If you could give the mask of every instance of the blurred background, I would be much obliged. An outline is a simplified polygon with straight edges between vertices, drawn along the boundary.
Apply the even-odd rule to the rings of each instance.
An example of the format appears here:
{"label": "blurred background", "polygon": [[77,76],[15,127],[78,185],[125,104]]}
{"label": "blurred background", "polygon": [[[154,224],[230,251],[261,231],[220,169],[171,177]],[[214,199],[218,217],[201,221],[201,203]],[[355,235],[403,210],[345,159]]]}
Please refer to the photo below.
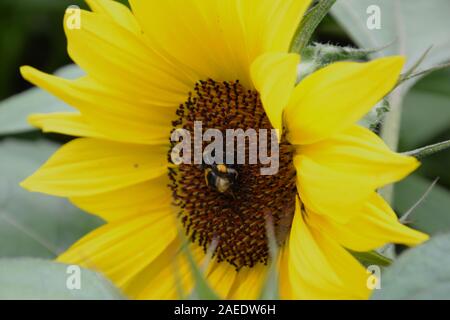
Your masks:
{"label": "blurred background", "polygon": [[[0,101],[31,88],[29,84],[20,77],[18,70],[21,65],[31,65],[46,72],[52,73],[61,67],[72,63],[66,52],[66,43],[61,20],[68,5],[77,5],[85,9],[85,4],[79,0],[0,0]],[[433,73],[417,83],[406,99],[403,116],[400,151],[407,151],[430,144],[450,139],[450,71],[446,70]],[[397,186],[395,201],[395,208],[400,215],[408,210],[424,193],[435,179],[439,177],[438,184],[424,202],[417,207],[410,219],[411,223],[424,231],[435,233],[450,230],[450,150],[425,159],[422,167],[416,174]],[[324,43],[351,46],[355,45],[344,30],[332,17],[328,16],[320,26],[314,40]],[[58,143],[64,142],[68,138],[55,135],[45,135],[37,131],[0,134],[0,141],[15,139],[30,141],[46,139]],[[0,102],[0,123],[3,106]]]}

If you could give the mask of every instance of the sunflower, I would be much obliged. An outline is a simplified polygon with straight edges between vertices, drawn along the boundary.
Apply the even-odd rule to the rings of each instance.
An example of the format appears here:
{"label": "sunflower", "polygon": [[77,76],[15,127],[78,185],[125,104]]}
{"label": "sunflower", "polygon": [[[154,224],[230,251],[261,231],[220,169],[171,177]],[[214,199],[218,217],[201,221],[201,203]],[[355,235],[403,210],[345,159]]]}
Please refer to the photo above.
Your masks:
{"label": "sunflower", "polygon": [[[32,115],[29,122],[47,132],[55,132],[78,137],[62,147],[35,173],[21,184],[27,190],[68,198],[77,206],[104,219],[106,224],[84,237],[59,257],[57,261],[95,268],[105,274],[132,299],[176,299],[180,291],[189,293],[194,284],[188,259],[183,252],[186,242],[196,263],[202,264],[209,249],[214,248],[212,258],[205,272],[208,283],[223,299],[253,299],[259,296],[269,270],[268,263],[273,262],[278,269],[280,294],[283,299],[363,299],[369,296],[366,270],[348,251],[366,252],[390,243],[417,245],[428,237],[401,224],[390,207],[376,192],[378,188],[402,179],[419,166],[417,159],[391,152],[378,136],[355,123],[396,86],[404,61],[403,57],[388,57],[365,63],[343,62],[332,64],[314,73],[295,85],[300,56],[288,52],[291,40],[301,18],[310,4],[310,0],[130,0],[131,9],[111,0],[87,0],[92,11],[81,11],[81,29],[66,28],[69,56],[86,72],[86,76],[73,80],[62,79],[28,67],[21,68],[22,75],[32,83],[50,92],[75,108],[78,112]],[[205,171],[198,166],[184,164],[177,167],[170,163],[171,133],[178,128],[192,129],[192,122],[199,120],[206,127],[223,131],[228,128],[278,129],[280,171],[271,177],[259,174],[260,165],[239,165],[234,197],[221,193],[205,182]],[[273,223],[279,257],[270,259],[267,233],[268,215]]]}

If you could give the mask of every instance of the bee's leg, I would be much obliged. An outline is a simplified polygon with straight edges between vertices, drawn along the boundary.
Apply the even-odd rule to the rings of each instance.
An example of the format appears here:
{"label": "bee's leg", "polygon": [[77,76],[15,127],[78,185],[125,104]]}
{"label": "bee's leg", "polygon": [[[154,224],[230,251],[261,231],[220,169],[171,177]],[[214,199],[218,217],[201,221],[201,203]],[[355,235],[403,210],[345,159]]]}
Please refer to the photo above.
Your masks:
{"label": "bee's leg", "polygon": [[214,184],[211,184],[210,179],[210,175],[212,171],[210,168],[207,168],[204,172],[205,181],[207,186],[211,186]]}

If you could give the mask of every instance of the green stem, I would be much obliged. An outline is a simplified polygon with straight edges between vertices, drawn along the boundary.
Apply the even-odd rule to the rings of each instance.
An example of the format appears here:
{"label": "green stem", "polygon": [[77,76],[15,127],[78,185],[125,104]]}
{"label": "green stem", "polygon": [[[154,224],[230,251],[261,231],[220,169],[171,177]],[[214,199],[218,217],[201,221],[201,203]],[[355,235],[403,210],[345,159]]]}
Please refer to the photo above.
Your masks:
{"label": "green stem", "polygon": [[450,63],[446,63],[448,64],[444,64],[436,66],[433,67],[416,73],[412,72],[403,76],[400,81],[400,83],[402,83],[413,78],[424,76],[425,76],[435,71],[436,71],[448,68],[450,67]]}
{"label": "green stem", "polygon": [[397,151],[399,143],[400,130],[401,124],[402,113],[403,97],[403,92],[402,88],[398,88],[388,98],[390,105],[391,110],[387,115],[382,128],[381,136],[386,143],[392,150]]}
{"label": "green stem", "polygon": [[422,159],[428,156],[430,156],[437,153],[447,149],[450,148],[450,140],[449,140],[428,146],[408,152],[404,153],[406,155],[412,156],[417,158],[418,159]]}
{"label": "green stem", "polygon": [[291,46],[291,52],[297,53],[301,54],[308,44],[309,43],[314,32],[318,26],[327,14],[336,1],[337,0],[320,0],[317,5],[312,8],[307,12],[299,26],[294,36]]}
{"label": "green stem", "polygon": [[[401,124],[402,115],[403,95],[403,88],[399,88],[393,92],[389,98],[389,102],[391,107],[391,111],[387,115],[382,128],[381,136],[382,138],[390,148],[392,150],[397,151],[399,143],[400,130]],[[394,196],[394,186],[390,185],[380,191],[381,195],[390,203],[392,203]]]}

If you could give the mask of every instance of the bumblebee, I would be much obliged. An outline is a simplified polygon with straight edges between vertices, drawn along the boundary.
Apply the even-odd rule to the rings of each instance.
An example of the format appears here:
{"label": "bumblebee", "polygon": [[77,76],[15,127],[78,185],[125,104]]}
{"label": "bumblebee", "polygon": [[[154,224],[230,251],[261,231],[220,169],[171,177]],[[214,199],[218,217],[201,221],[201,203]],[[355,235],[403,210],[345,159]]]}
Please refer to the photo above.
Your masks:
{"label": "bumblebee", "polygon": [[238,176],[238,172],[234,169],[223,164],[218,164],[216,165],[212,165],[205,169],[205,179],[207,185],[221,193],[232,192],[231,187],[236,183]]}

